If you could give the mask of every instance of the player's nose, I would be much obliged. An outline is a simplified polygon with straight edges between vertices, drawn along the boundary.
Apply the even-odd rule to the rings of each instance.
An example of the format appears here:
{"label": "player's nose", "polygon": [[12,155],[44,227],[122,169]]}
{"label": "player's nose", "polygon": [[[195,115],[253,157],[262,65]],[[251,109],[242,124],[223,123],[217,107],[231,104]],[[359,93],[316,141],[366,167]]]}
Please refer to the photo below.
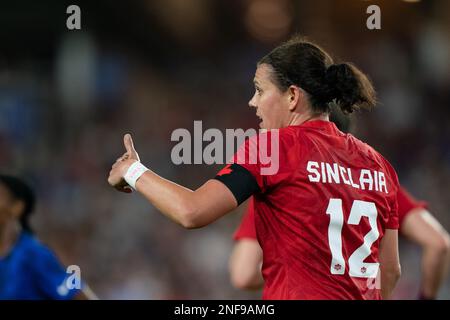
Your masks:
{"label": "player's nose", "polygon": [[255,97],[254,95],[248,103],[249,107],[253,108],[257,108],[257,106],[255,101]]}

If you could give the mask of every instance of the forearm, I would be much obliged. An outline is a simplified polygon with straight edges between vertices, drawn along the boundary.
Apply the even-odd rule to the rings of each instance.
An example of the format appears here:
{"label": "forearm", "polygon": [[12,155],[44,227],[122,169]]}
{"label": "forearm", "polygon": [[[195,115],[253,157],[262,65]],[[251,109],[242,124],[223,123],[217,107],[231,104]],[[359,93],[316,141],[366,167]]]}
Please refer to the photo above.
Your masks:
{"label": "forearm", "polygon": [[262,257],[262,251],[256,240],[244,239],[240,239],[236,244],[230,257],[229,266],[231,282],[235,288],[246,290],[257,290],[262,288],[264,283],[261,271]]}
{"label": "forearm", "polygon": [[220,182],[214,179],[209,180],[195,191],[189,189],[161,177],[148,169],[137,181],[136,186],[136,190],[143,194],[159,211],[177,223],[189,229],[202,227],[211,223],[237,207],[237,201],[229,189]]}
{"label": "forearm", "polygon": [[189,189],[161,177],[152,171],[149,170],[140,177],[136,183],[136,190],[139,192],[163,214],[175,222],[185,227],[189,226],[189,220],[192,219],[195,211],[195,205],[193,197],[193,191]]}
{"label": "forearm", "polygon": [[448,270],[449,266],[449,257],[448,252],[442,252],[433,248],[424,248],[422,259],[422,274],[421,295],[425,298],[429,299],[433,299],[437,296],[439,288],[444,280]]}
{"label": "forearm", "polygon": [[[244,277],[244,279],[234,278],[232,278],[232,282],[235,287],[239,289],[248,290],[259,290],[263,288],[264,284],[264,280],[262,276],[261,269],[261,265],[259,265],[255,271],[250,274],[243,275],[240,277]],[[245,266],[240,267],[244,269]]]}
{"label": "forearm", "polygon": [[402,225],[402,234],[415,243],[421,246],[423,251],[422,258],[422,276],[420,297],[426,299],[432,299],[436,298],[440,286],[443,282],[449,267],[450,259],[450,240],[447,232],[433,216],[433,215],[423,208],[416,208],[409,212]]}
{"label": "forearm", "polygon": [[386,229],[383,237],[381,241],[379,255],[381,278],[381,294],[383,299],[389,299],[400,277],[401,273],[401,269],[399,260],[398,245],[398,231],[395,229]]}
{"label": "forearm", "polygon": [[400,271],[398,270],[383,270],[383,268],[381,268],[381,294],[383,299],[389,299],[392,295],[392,293],[395,288],[398,281],[400,277]]}

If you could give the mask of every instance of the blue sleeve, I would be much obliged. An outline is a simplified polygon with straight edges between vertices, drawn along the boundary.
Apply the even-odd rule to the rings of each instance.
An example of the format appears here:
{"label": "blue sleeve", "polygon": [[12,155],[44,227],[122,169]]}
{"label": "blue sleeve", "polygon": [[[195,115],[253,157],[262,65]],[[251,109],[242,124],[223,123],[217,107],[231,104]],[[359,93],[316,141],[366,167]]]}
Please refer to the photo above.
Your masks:
{"label": "blue sleeve", "polygon": [[[74,288],[72,279],[74,274],[66,271],[65,267],[61,264],[55,254],[47,248],[43,246],[36,254],[34,263],[35,267],[35,279],[40,290],[47,299],[62,300],[71,300],[81,289]],[[82,288],[82,283],[81,284],[80,288]]]}

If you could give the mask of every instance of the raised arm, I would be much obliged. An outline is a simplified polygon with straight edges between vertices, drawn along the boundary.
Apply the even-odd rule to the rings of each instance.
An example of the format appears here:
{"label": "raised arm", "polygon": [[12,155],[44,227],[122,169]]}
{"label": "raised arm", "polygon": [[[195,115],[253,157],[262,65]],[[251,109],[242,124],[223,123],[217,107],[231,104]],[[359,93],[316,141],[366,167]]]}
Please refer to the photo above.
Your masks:
{"label": "raised arm", "polygon": [[[139,192],[162,213],[177,223],[188,229],[202,227],[209,224],[236,208],[238,204],[232,192],[224,184],[217,180],[212,179],[208,181],[195,191],[189,189],[161,177],[152,171],[147,169],[139,178],[135,183],[135,188]],[[131,165],[140,160],[137,152],[134,147],[131,135],[127,134],[124,137],[124,142],[126,153],[120,158],[116,162],[112,167],[108,180],[109,184],[120,191],[128,193],[132,192],[132,190],[124,178],[128,171]]]}
{"label": "raised arm", "polygon": [[163,178],[151,171],[146,171],[138,181],[136,185],[137,190],[145,196],[147,200],[166,216],[184,227],[189,229],[202,227],[211,223],[237,207],[237,202],[230,190],[225,185],[218,181],[213,179],[209,180],[198,189],[193,191]]}

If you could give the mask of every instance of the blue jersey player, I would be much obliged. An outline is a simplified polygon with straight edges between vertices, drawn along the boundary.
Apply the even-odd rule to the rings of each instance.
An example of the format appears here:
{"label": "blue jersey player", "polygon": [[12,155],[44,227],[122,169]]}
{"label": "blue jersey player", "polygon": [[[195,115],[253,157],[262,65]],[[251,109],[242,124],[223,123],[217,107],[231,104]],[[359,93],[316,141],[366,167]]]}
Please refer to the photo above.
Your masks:
{"label": "blue jersey player", "polygon": [[50,249],[41,243],[32,233],[28,220],[34,208],[35,198],[33,191],[28,185],[18,178],[12,176],[0,175],[0,299],[16,299],[27,300],[54,299],[63,300],[96,298],[85,284],[81,283],[80,289],[75,285],[70,285],[70,279],[71,273],[67,273],[65,268]]}

